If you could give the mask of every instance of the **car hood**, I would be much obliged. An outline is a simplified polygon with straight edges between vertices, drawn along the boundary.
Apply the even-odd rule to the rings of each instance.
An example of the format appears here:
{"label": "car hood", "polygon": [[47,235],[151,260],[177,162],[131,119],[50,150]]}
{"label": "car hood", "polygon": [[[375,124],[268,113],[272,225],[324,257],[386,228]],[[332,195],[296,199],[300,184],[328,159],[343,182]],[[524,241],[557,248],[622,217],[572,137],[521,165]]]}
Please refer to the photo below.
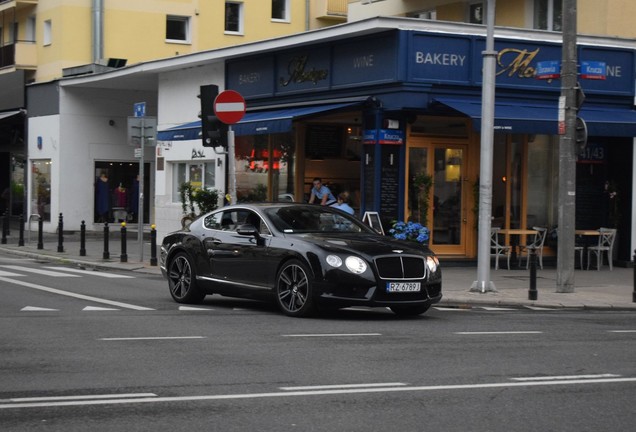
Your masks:
{"label": "car hood", "polygon": [[315,234],[306,234],[301,236],[304,241],[314,244],[328,251],[335,252],[350,253],[370,256],[388,254],[394,254],[396,250],[403,251],[399,253],[409,254],[407,253],[420,254],[424,253],[433,254],[428,247],[418,243],[405,241],[401,241],[388,237],[373,234],[357,233],[348,234],[344,233],[336,235],[317,233]]}

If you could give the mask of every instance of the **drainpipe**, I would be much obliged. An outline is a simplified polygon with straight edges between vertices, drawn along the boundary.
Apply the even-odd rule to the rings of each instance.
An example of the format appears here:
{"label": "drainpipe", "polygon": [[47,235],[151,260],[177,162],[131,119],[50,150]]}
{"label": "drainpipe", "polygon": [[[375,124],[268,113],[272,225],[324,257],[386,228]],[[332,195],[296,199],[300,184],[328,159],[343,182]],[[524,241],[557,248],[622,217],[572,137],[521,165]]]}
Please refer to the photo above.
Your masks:
{"label": "drainpipe", "polygon": [[104,10],[103,0],[92,0],[92,57],[93,55],[92,63],[98,63],[103,57],[103,8]]}
{"label": "drainpipe", "polygon": [[304,30],[309,31],[310,29],[310,0],[305,0],[305,23],[306,29]]}

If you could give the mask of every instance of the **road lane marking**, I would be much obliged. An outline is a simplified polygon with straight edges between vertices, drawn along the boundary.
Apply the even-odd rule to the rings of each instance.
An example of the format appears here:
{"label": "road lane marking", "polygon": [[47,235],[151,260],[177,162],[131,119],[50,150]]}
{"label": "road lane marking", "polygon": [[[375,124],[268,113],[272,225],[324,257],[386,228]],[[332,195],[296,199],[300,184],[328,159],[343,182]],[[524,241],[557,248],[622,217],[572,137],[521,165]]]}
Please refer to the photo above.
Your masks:
{"label": "road lane marking", "polygon": [[178,310],[183,311],[212,311],[215,309],[207,308],[192,307],[184,306],[179,306]]}
{"label": "road lane marking", "polygon": [[142,311],[146,311],[155,310],[155,309],[114,301],[99,298],[61,290],[36,284],[2,277],[0,277],[0,281],[19,285],[51,293],[90,301],[98,303],[107,304],[123,308]]}
{"label": "road lane marking", "polygon": [[86,311],[115,311],[120,310],[115,308],[96,307],[92,306],[88,306],[84,308],[81,310]]}
{"label": "road lane marking", "polygon": [[409,392],[420,392],[462,390],[477,390],[503,388],[516,388],[550,386],[631,383],[636,382],[636,376],[626,378],[608,378],[581,380],[559,380],[516,382],[503,382],[472,384],[441,385],[427,386],[411,386],[367,388],[333,389],[306,391],[289,391],[258,393],[203,395],[163,397],[129,398],[79,401],[63,401],[20,403],[0,403],[0,409],[32,408],[45,407],[72,407],[92,405],[101,405],[155,403],[231,400],[240,400],[308,396],[340,395],[359,394]]}
{"label": "road lane marking", "polygon": [[526,334],[542,334],[542,331],[475,331],[471,332],[455,332],[455,334],[462,335],[503,335]]}
{"label": "road lane marking", "polygon": [[613,333],[636,333],[636,330],[608,330],[608,332]]}
{"label": "road lane marking", "polygon": [[0,277],[22,277],[26,275],[22,274],[21,274],[4,271],[0,270]]}
{"label": "road lane marking", "polygon": [[529,377],[516,377],[510,379],[517,381],[537,381],[560,380],[579,380],[586,379],[609,378],[616,378],[622,375],[610,374],[597,374],[595,375],[583,375],[551,376]]}
{"label": "road lane marking", "polygon": [[532,306],[524,305],[525,308],[538,311],[555,311],[558,309],[552,308],[542,307],[536,306]]}
{"label": "road lane marking", "polygon": [[481,306],[478,308],[488,311],[515,311],[518,309],[511,308],[499,307],[495,307]]}
{"label": "road lane marking", "polygon": [[77,275],[58,272],[27,267],[22,266],[10,265],[2,265],[1,267],[6,268],[12,270],[20,271],[30,273],[38,274],[51,277],[71,277],[74,278],[82,276]]}
{"label": "road lane marking", "polygon": [[348,334],[284,334],[280,336],[285,337],[350,337],[355,336],[353,337],[360,336],[381,336],[381,333],[352,333]]}
{"label": "road lane marking", "polygon": [[33,312],[34,311],[59,311],[59,309],[54,309],[41,307],[27,306],[23,308],[22,307],[21,311]]}
{"label": "road lane marking", "polygon": [[107,278],[135,278],[134,276],[111,273],[102,272],[71,268],[58,266],[53,266],[49,267],[44,267],[48,269],[57,270],[82,274]]}
{"label": "road lane marking", "polygon": [[3,402],[12,402],[16,403],[31,402],[60,401],[65,401],[94,400],[106,399],[129,398],[156,397],[159,396],[154,393],[132,393],[128,394],[114,394],[92,395],[59,396],[41,397],[13,398],[1,401]]}
{"label": "road lane marking", "polygon": [[434,309],[441,311],[469,311],[472,309],[467,308],[451,307],[434,307]]}
{"label": "road lane marking", "polygon": [[408,384],[404,383],[395,382],[393,383],[376,383],[354,384],[329,385],[309,386],[285,387],[279,387],[280,390],[289,391],[314,390],[337,389],[365,388],[384,387],[390,387],[405,386]]}
{"label": "road lane marking", "polygon": [[118,337],[104,338],[100,338],[97,340],[108,341],[126,341],[147,340],[169,340],[192,339],[204,339],[207,337],[201,336],[175,336],[173,337]]}

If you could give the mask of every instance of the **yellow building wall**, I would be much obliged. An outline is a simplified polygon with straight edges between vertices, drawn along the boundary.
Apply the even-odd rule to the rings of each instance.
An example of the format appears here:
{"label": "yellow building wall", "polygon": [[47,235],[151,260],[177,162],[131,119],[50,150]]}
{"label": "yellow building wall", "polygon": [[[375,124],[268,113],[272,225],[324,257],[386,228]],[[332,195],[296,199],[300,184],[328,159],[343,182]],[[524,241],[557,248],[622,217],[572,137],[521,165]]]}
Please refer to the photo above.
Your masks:
{"label": "yellow building wall", "polygon": [[[170,57],[223,47],[231,46],[303,32],[306,26],[305,1],[290,0],[290,18],[288,22],[275,21],[271,20],[271,0],[243,0],[243,33],[239,35],[224,33],[225,13],[225,0],[104,0],[103,27],[103,58],[126,58],[128,65],[150,60]],[[48,0],[38,2],[37,13],[38,68],[35,81],[45,81],[61,77],[63,68],[74,67],[92,63],[92,2],[88,0]],[[166,42],[166,20],[168,15],[190,17],[190,41],[182,43]],[[44,23],[47,19],[52,21],[52,44],[43,47]]]}

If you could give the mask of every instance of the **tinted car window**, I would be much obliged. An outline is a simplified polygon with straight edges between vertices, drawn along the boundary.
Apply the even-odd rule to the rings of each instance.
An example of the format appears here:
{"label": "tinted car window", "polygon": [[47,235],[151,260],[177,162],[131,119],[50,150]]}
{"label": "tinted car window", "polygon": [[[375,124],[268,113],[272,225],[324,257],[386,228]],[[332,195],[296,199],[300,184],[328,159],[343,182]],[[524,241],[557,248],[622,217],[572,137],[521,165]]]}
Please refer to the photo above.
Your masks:
{"label": "tinted car window", "polygon": [[289,233],[326,232],[371,232],[368,228],[353,218],[343,213],[331,210],[320,206],[310,207],[284,207],[267,209],[266,214],[278,230]]}

